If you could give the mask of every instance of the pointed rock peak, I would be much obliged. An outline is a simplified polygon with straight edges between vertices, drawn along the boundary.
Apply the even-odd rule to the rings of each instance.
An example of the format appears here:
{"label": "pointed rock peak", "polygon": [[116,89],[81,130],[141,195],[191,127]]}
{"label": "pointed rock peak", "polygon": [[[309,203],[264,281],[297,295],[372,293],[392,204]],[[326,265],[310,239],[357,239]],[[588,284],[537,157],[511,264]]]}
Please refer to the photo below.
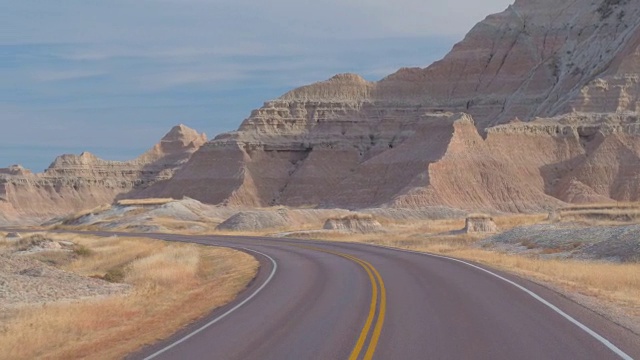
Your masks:
{"label": "pointed rock peak", "polygon": [[375,84],[366,80],[357,74],[346,73],[336,75],[328,80],[319,82],[292,90],[279,98],[279,100],[290,101],[318,101],[325,102],[337,101],[341,102],[350,101],[360,101],[364,99],[368,99]]}
{"label": "pointed rock peak", "polygon": [[91,159],[96,158],[96,156],[89,152],[85,152],[87,151],[80,153],[80,158],[87,159]]}
{"label": "pointed rock peak", "polygon": [[79,154],[80,155],[70,154],[64,154],[57,157],[54,162],[72,162],[85,161],[90,160],[97,159],[97,157],[91,153],[86,151]]}
{"label": "pointed rock peak", "polygon": [[330,79],[327,81],[332,82],[341,82],[360,83],[367,83],[368,81],[366,80],[361,76],[357,74],[351,73],[345,73],[341,74],[338,74],[334,76]]}
{"label": "pointed rock peak", "polygon": [[17,165],[12,165],[7,168],[0,168],[0,174],[17,175],[24,175],[31,174],[31,171],[27,169],[20,165],[16,164]]}
{"label": "pointed rock peak", "polygon": [[71,154],[66,154],[56,157],[47,170],[69,167],[67,166],[82,166],[96,163],[97,162],[104,161],[89,152],[83,152],[79,155]]}
{"label": "pointed rock peak", "polygon": [[475,122],[472,116],[466,113],[458,113],[453,116],[454,124],[462,124],[475,126]]}
{"label": "pointed rock peak", "polygon": [[394,73],[382,79],[382,82],[395,80],[410,81],[418,80],[424,76],[423,71],[424,73],[424,68],[414,67],[403,67]]}
{"label": "pointed rock peak", "polygon": [[8,167],[9,170],[19,172],[17,171],[22,171],[26,170],[22,165],[16,164]]}
{"label": "pointed rock peak", "polygon": [[204,133],[200,134],[195,130],[183,124],[178,125],[173,127],[162,139],[162,141],[178,141],[182,142],[186,144],[193,142],[197,143],[201,143],[206,141],[206,136]]}

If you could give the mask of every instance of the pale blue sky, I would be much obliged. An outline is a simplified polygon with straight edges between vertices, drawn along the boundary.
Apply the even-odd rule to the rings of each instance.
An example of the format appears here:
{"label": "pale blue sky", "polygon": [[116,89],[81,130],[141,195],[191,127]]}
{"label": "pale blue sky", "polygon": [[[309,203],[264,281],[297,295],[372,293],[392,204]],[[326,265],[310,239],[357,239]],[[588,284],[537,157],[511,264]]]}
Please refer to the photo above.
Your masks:
{"label": "pale blue sky", "polygon": [[377,80],[403,66],[426,66],[440,58],[477,22],[489,14],[504,10],[511,0],[450,0],[446,2],[423,0],[273,0],[269,1],[215,0],[64,0],[58,1],[0,0],[0,167],[18,163],[40,172],[59,154],[89,151],[107,159],[122,160],[133,158],[154,144],[175,124],[182,123],[207,133],[210,138],[221,132],[235,129],[251,110],[295,87],[328,78],[336,73],[355,72],[370,80]]}

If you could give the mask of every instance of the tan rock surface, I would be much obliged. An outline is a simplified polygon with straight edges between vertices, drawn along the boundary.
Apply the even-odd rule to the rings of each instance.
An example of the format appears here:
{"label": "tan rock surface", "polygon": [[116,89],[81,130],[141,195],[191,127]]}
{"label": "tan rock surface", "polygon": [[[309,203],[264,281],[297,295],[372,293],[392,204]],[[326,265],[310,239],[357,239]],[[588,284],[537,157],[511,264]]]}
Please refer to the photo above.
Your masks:
{"label": "tan rock surface", "polygon": [[334,230],[346,232],[369,233],[383,231],[383,227],[372,215],[354,214],[335,218],[328,218],[322,228],[326,230]]}
{"label": "tan rock surface", "polygon": [[249,206],[269,206],[274,205],[360,208],[385,206],[414,208],[442,205],[459,208],[510,211],[542,210],[559,206],[562,201],[579,202],[634,200],[638,197],[639,156],[636,105],[638,97],[637,79],[640,72],[640,0],[582,1],[518,0],[504,12],[489,16],[475,27],[445,58],[424,69],[402,69],[378,82],[369,82],[354,74],[340,74],[329,80],[296,89],[254,111],[236,132],[222,135],[199,150],[171,181],[148,188],[147,195],[180,197],[185,195],[210,203]]}
{"label": "tan rock surface", "polygon": [[498,232],[498,227],[490,216],[484,215],[472,215],[467,217],[465,221],[465,225],[464,232],[469,234],[474,233],[493,233]]}
{"label": "tan rock surface", "polygon": [[[267,111],[279,103],[315,103],[319,113],[330,111],[336,114],[337,105],[373,110],[370,114],[383,114],[388,108],[401,108],[416,115],[435,110],[470,113],[481,130],[488,126],[507,122],[516,117],[527,120],[537,117],[551,117],[572,111],[589,112],[608,112],[637,111],[640,92],[638,70],[640,66],[640,1],[582,0],[566,1],[538,0],[518,0],[502,13],[491,15],[474,27],[460,43],[456,44],[448,55],[426,68],[404,68],[376,83],[368,82],[354,74],[338,75],[330,80],[293,90],[274,102],[268,102],[261,111]],[[272,111],[269,115],[278,116],[278,111]]]}
{"label": "tan rock surface", "polygon": [[63,155],[58,157],[43,174],[34,174],[17,166],[6,169],[0,169],[0,214],[5,218],[4,222],[24,221],[30,219],[41,219],[58,215],[92,208],[102,204],[109,204],[117,197],[126,194],[131,195],[157,181],[169,179],[177,169],[184,164],[199,147],[207,141],[205,135],[181,125],[175,127],[154,147],[136,159],[124,162],[103,160],[90,153],[85,152],[79,155]]}
{"label": "tan rock surface", "polygon": [[526,122],[516,122],[490,128],[483,139],[469,115],[446,114],[426,114],[419,119],[399,121],[395,119],[378,120],[360,119],[353,114],[349,123],[341,117],[312,122],[304,132],[281,130],[280,134],[247,126],[254,118],[245,121],[246,130],[220,137],[204,146],[172,180],[147,189],[156,196],[192,197],[206,202],[248,206],[265,206],[274,205],[361,208],[386,206],[416,208],[443,205],[455,208],[509,211],[525,211],[542,210],[560,206],[562,201],[573,202],[605,201],[611,199],[630,201],[637,199],[640,171],[637,123],[634,117],[571,114],[563,117]]}
{"label": "tan rock surface", "polygon": [[640,118],[637,107],[640,96],[640,0],[574,0],[570,1],[518,0],[504,12],[489,16],[477,25],[443,59],[426,68],[403,69],[375,83],[353,74],[339,74],[328,80],[293,90],[253,111],[236,132],[220,135],[195,151],[203,141],[195,132],[177,128],[166,140],[136,161],[123,163],[103,162],[89,154],[59,158],[44,175],[6,175],[19,169],[0,171],[0,177],[16,179],[0,182],[0,212],[7,218],[23,211],[36,192],[38,213],[53,213],[58,206],[68,210],[109,201],[116,196],[181,198],[187,196],[206,203],[247,207],[294,206],[356,209],[378,207],[413,208],[443,206],[468,210],[531,211],[557,207],[564,202],[637,201],[640,178]]}

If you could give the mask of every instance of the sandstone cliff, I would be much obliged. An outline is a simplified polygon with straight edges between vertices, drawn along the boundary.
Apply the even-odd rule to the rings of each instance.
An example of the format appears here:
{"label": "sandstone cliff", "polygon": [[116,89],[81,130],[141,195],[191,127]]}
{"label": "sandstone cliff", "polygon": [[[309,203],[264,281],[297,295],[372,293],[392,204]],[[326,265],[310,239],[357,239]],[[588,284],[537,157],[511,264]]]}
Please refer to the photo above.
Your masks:
{"label": "sandstone cliff", "polygon": [[221,135],[201,148],[172,179],[149,187],[144,193],[149,196],[189,196],[209,203],[254,206],[282,205],[357,208],[385,206],[412,207],[443,205],[467,209],[514,211],[540,210],[568,202],[637,200],[640,149],[637,145],[638,75],[640,71],[640,0],[576,0],[570,1],[518,0],[504,12],[490,16],[478,24],[445,58],[424,69],[402,69],[378,82],[369,82],[355,74],[342,74],[325,81],[296,89],[252,112],[236,132]]}
{"label": "sandstone cliff", "polygon": [[206,136],[183,125],[175,127],[154,147],[136,159],[124,162],[103,160],[87,152],[77,155],[60,155],[42,174],[34,174],[18,166],[14,166],[7,169],[0,169],[0,210],[5,222],[35,218],[44,218],[81,210],[112,202],[118,196],[134,194],[157,181],[170,178],[177,169],[187,162],[193,152],[206,142]]}
{"label": "sandstone cliff", "polygon": [[[342,74],[325,81],[295,89],[253,111],[236,132],[222,134],[206,144],[196,133],[178,129],[188,140],[164,142],[137,160],[123,163],[101,161],[89,154],[61,157],[43,174],[34,175],[17,168],[0,171],[0,212],[23,211],[40,214],[53,213],[60,204],[66,211],[113,200],[114,196],[139,197],[190,197],[208,203],[255,207],[274,205],[355,208],[383,207],[414,208],[444,206],[471,210],[529,211],[553,208],[568,202],[638,201],[640,173],[640,125],[638,104],[640,100],[640,0],[518,0],[504,12],[490,16],[475,26],[443,59],[426,68],[403,69],[375,83],[353,74]],[[40,202],[29,202],[33,193]]]}
{"label": "sandstone cliff", "polygon": [[424,69],[403,69],[377,83],[375,100],[408,103],[453,111],[463,111],[473,115],[481,130],[488,126],[507,122],[516,117],[527,120],[537,117],[552,117],[568,112],[611,112],[636,111],[639,94],[638,81],[640,33],[640,0],[518,0],[505,11],[488,17],[473,28],[463,40],[443,59]]}
{"label": "sandstone cliff", "polygon": [[535,117],[552,117],[573,111],[612,113],[637,110],[640,93],[638,70],[640,66],[640,0],[518,0],[502,13],[491,15],[474,27],[460,43],[456,44],[448,55],[426,68],[403,68],[378,82],[368,82],[355,75],[340,75],[330,80],[293,90],[276,101],[267,103],[263,109],[287,108],[293,105],[315,104],[325,111],[336,110],[344,106],[369,108],[371,115],[379,115],[390,109],[399,109],[417,115],[433,111],[467,112],[474,118],[480,130],[488,126],[507,122],[516,117],[527,121]]}
{"label": "sandstone cliff", "polygon": [[144,191],[148,196],[194,197],[205,202],[257,207],[275,205],[357,208],[388,206],[408,208],[443,205],[457,208],[514,211],[542,210],[558,206],[563,202],[596,202],[618,200],[637,201],[640,170],[640,123],[637,117],[617,116],[603,116],[606,120],[590,115],[573,114],[551,119],[541,119],[531,122],[517,122],[489,128],[485,138],[481,136],[469,114],[427,114],[413,121],[404,120],[374,121],[367,119],[345,121],[349,130],[342,134],[341,121],[329,123],[320,122],[301,132],[280,130],[270,135],[270,131],[243,131],[222,136],[204,145],[170,181],[157,183]]}

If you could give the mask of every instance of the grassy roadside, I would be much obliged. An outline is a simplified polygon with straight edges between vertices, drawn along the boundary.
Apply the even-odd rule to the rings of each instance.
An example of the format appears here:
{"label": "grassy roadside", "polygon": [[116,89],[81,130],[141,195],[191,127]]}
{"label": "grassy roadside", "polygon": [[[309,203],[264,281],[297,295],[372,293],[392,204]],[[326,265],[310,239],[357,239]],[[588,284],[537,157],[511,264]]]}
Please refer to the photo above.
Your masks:
{"label": "grassy roadside", "polygon": [[76,256],[70,259],[60,254],[53,254],[42,260],[57,264],[60,268],[83,275],[99,277],[107,280],[132,285],[128,294],[68,302],[51,303],[43,306],[31,306],[20,309],[0,328],[0,347],[3,357],[14,359],[30,359],[34,358],[63,359],[83,358],[102,359],[120,358],[144,345],[169,336],[177,329],[197,319],[213,309],[231,301],[255,277],[259,263],[249,255],[229,249],[208,247],[189,244],[174,244],[151,239],[116,237],[102,238],[81,235],[49,234],[49,238],[77,243]]}
{"label": "grassy roadside", "polygon": [[[554,289],[603,314],[623,312],[640,320],[640,263],[615,263],[561,259],[544,259],[527,255],[506,253],[477,247],[476,243],[489,235],[483,234],[465,234],[460,231],[465,225],[465,219],[431,220],[417,221],[413,220],[401,221],[387,221],[380,219],[386,232],[366,234],[331,232],[304,232],[308,229],[286,229],[294,232],[291,237],[336,241],[362,242],[443,255],[472,261],[527,278]],[[492,217],[501,232],[519,226],[548,223],[549,213],[497,216]],[[221,234],[252,236],[250,235],[268,235],[272,232],[215,232]],[[640,332],[640,324],[635,331]]]}
{"label": "grassy roadside", "polygon": [[[449,232],[454,229],[462,229],[463,221],[446,221],[425,222],[420,224],[389,226],[387,233],[369,234],[325,233],[309,233],[305,237],[311,239],[368,243],[448,256],[472,261],[527,278],[559,291],[605,315],[621,311],[640,320],[640,263],[613,263],[564,259],[543,259],[530,256],[485,250],[475,244],[485,236]],[[529,223],[537,223],[539,219],[534,216],[528,217],[495,219],[502,229]]]}

